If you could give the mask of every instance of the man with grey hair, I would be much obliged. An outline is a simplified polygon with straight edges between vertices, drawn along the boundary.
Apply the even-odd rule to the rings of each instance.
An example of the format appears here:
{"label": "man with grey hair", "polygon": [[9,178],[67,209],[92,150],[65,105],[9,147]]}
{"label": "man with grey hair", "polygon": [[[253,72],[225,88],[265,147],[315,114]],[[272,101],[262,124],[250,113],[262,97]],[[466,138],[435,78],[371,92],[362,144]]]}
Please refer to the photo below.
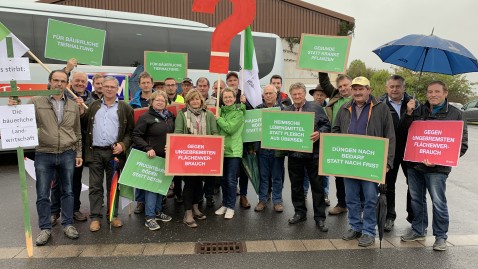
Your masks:
{"label": "man with grey hair", "polygon": [[313,143],[313,153],[308,153],[293,151],[289,151],[288,160],[288,170],[291,183],[291,191],[292,201],[295,211],[294,216],[288,220],[290,224],[295,224],[306,220],[306,216],[307,210],[306,206],[303,186],[304,182],[305,171],[307,172],[310,183],[313,201],[314,218],[320,231],[327,232],[328,228],[325,224],[326,215],[325,210],[326,207],[324,197],[323,176],[318,176],[319,141],[320,133],[326,133],[330,132],[330,123],[322,107],[312,102],[306,100],[306,88],[304,84],[299,82],[291,85],[289,89],[290,94],[293,104],[283,109],[286,111],[309,112],[315,113],[314,120],[314,132],[309,136]]}
{"label": "man with grey hair", "polygon": [[[259,201],[255,208],[256,213],[264,210],[266,206],[268,198],[268,193],[269,189],[272,189],[272,199],[274,211],[280,213],[284,210],[283,205],[282,194],[284,175],[284,166],[285,152],[283,151],[268,149],[263,149],[258,147],[257,153],[259,164],[260,175],[259,196]],[[256,107],[257,109],[278,107],[282,110],[285,108],[277,97],[278,91],[275,86],[268,84],[263,89],[263,98],[264,102]]]}
{"label": "man with grey hair", "polygon": [[[95,232],[101,228],[102,208],[104,196],[103,181],[104,175],[106,172],[106,185],[108,197],[108,206],[110,203],[110,190],[112,177],[114,172],[111,164],[114,158],[118,157],[120,164],[124,164],[126,157],[125,152],[131,146],[132,131],[134,126],[133,119],[133,109],[125,102],[118,99],[117,94],[119,84],[117,79],[108,75],[103,81],[103,98],[92,103],[89,108],[82,116],[82,120],[87,121],[87,131],[85,160],[89,167],[89,181],[90,219],[91,217],[90,231]],[[114,218],[111,223],[113,227],[117,228],[122,226],[122,222],[117,216],[117,212],[114,212]]]}

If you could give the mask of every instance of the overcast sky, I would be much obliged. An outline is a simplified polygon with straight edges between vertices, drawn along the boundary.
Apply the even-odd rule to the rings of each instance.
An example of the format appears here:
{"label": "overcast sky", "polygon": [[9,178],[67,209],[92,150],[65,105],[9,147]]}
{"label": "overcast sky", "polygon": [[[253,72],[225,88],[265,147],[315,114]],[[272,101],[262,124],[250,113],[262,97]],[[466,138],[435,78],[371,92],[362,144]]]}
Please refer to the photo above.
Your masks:
{"label": "overcast sky", "polygon": [[[425,0],[309,0],[303,1],[350,16],[355,18],[356,27],[354,36],[352,40],[349,63],[355,59],[361,59],[370,67],[388,69],[391,65],[382,62],[372,51],[381,45],[409,34],[430,34],[434,27],[434,34],[442,38],[455,41],[466,47],[474,56],[478,58],[478,21],[477,17],[478,5],[478,0],[461,0],[447,1]],[[467,74],[468,79],[473,82],[478,82],[478,72]]]}

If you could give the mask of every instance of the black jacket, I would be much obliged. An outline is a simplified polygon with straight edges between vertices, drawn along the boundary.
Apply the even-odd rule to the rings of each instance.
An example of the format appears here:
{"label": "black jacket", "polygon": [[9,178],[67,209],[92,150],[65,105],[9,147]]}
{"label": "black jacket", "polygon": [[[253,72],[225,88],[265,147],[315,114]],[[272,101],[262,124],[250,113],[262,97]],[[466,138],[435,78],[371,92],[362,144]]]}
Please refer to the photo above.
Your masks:
{"label": "black jacket", "polygon": [[[322,107],[310,101],[306,101],[306,102],[302,108],[302,112],[315,112],[314,119],[314,131],[317,131],[321,133],[329,133],[331,129],[330,123]],[[319,158],[319,147],[320,143],[318,139],[313,145],[313,153],[308,153],[292,151],[289,152],[289,157],[302,158]],[[284,109],[284,111],[295,111],[295,106],[292,104]]]}
{"label": "black jacket", "polygon": [[170,111],[166,110],[166,117],[164,117],[150,107],[148,113],[145,113],[139,118],[133,131],[132,140],[134,144],[134,147],[145,152],[146,152],[152,149],[154,150],[157,156],[165,158],[165,149],[167,133],[174,133],[174,124],[175,120],[173,115]]}
{"label": "black jacket", "polygon": [[[463,113],[458,109],[453,106],[449,105],[448,100],[445,100],[445,106],[435,114],[431,114],[430,105],[427,101],[424,105],[418,107],[411,115],[405,114],[400,121],[399,126],[400,130],[405,137],[409,136],[408,135],[408,130],[414,120],[445,120],[449,121],[451,120],[464,121],[463,129],[462,134],[462,141],[460,153],[460,157],[464,155],[468,148],[468,137],[467,126],[466,122],[463,117]],[[422,172],[429,173],[445,173],[447,174],[451,172],[452,168],[448,166],[442,166],[438,165],[431,167],[429,167],[421,163],[408,162],[408,167],[414,168]]]}

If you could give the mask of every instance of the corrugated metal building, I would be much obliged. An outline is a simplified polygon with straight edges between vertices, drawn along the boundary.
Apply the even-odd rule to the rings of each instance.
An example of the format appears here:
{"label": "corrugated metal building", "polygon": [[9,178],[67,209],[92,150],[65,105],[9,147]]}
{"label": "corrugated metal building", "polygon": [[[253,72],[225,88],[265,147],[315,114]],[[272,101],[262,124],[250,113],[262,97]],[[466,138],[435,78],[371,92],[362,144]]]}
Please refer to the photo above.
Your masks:
{"label": "corrugated metal building", "polygon": [[[354,18],[329,10],[298,0],[257,0],[257,12],[256,17],[251,27],[254,31],[274,33],[283,38],[292,37],[300,37],[302,33],[326,35],[337,35],[340,29],[340,24],[354,24]],[[193,0],[41,0],[37,2],[102,9],[155,15],[185,19],[204,23],[210,26],[214,27],[230,15],[232,10],[232,3],[229,1],[219,1],[213,14],[196,13],[192,11]]]}

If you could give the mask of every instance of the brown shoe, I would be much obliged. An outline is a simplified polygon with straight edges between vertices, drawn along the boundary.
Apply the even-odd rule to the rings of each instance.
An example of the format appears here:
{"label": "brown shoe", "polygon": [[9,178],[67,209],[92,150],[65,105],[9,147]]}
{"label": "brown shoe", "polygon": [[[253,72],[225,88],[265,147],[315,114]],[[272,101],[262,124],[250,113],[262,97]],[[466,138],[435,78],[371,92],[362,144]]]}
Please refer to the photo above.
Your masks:
{"label": "brown shoe", "polygon": [[274,204],[274,211],[280,213],[282,213],[284,209],[283,205],[280,203],[276,203],[278,204]]}
{"label": "brown shoe", "polygon": [[77,211],[73,213],[73,218],[77,221],[86,221],[87,219],[86,215],[79,211]]}
{"label": "brown shoe", "polygon": [[90,231],[93,232],[99,231],[101,227],[100,221],[98,220],[92,220],[90,224]]}
{"label": "brown shoe", "polygon": [[249,209],[251,207],[246,196],[241,195],[240,198],[240,203],[241,207],[246,208],[244,209]]}
{"label": "brown shoe", "polygon": [[342,207],[339,207],[338,205],[333,208],[329,210],[329,214],[332,215],[336,215],[341,214],[347,212],[347,209]]}
{"label": "brown shoe", "polygon": [[264,202],[260,201],[259,201],[254,210],[257,212],[260,212],[264,210],[266,206],[266,204]]}
{"label": "brown shoe", "polygon": [[111,223],[111,226],[115,228],[119,228],[123,226],[123,224],[121,220],[119,218],[115,217],[114,217]]}

